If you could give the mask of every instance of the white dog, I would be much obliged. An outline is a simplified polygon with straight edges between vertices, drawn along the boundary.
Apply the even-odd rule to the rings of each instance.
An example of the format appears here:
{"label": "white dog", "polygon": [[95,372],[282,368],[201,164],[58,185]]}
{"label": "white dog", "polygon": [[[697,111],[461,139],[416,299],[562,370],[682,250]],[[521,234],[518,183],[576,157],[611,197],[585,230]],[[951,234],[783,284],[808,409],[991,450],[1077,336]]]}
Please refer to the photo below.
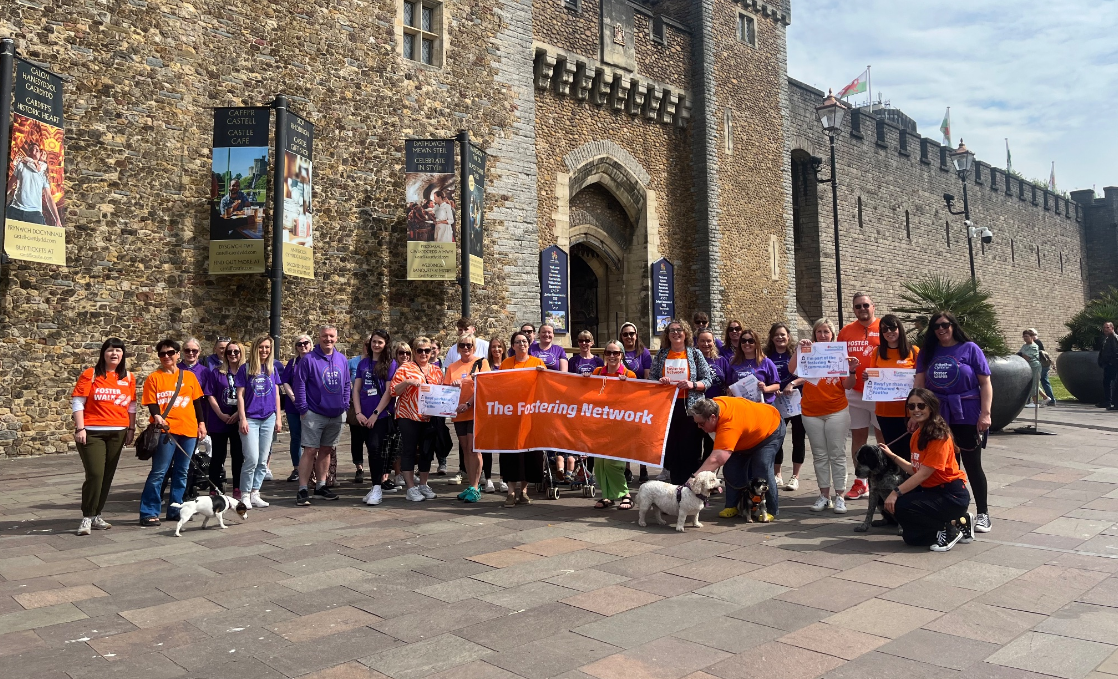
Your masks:
{"label": "white dog", "polygon": [[667,483],[654,481],[647,482],[640,487],[637,498],[639,505],[638,523],[642,527],[646,526],[645,515],[651,508],[658,523],[662,525],[666,523],[660,512],[677,515],[676,530],[683,533],[687,518],[693,516],[693,527],[703,527],[699,520],[699,513],[712,492],[721,487],[721,483],[714,473],[708,471],[699,473],[682,486],[678,486]]}
{"label": "white dog", "polygon": [[193,500],[181,503],[173,503],[169,506],[180,510],[180,515],[175,532],[175,537],[181,537],[181,529],[191,518],[195,514],[199,514],[204,517],[201,528],[205,529],[210,519],[216,518],[221,529],[226,529],[223,519],[223,513],[232,508],[243,520],[247,518],[249,507],[245,502],[239,501],[230,496],[219,495],[217,496],[201,496]]}

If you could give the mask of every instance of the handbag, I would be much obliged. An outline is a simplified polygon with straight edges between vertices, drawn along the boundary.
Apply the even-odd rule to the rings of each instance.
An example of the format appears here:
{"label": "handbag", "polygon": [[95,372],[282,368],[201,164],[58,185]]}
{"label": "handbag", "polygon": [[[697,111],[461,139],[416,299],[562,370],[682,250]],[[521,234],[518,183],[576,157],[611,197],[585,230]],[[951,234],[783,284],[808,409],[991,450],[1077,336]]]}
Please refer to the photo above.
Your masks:
{"label": "handbag", "polygon": [[1053,362],[1052,356],[1045,350],[1039,350],[1039,357],[1041,365],[1046,368],[1050,368],[1052,366]]}
{"label": "handbag", "polygon": [[[136,457],[141,460],[150,460],[154,455],[160,443],[163,433],[159,427],[152,423],[142,432],[136,442]],[[176,400],[182,386],[184,375],[184,371],[180,369],[175,389],[172,396],[160,416],[165,419]]]}

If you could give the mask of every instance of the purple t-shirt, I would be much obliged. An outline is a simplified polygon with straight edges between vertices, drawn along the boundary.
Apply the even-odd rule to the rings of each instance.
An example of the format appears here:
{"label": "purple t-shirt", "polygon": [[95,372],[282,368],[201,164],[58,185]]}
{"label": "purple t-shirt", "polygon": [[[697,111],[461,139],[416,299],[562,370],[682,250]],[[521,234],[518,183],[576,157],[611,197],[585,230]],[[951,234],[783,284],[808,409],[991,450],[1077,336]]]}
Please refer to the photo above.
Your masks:
{"label": "purple t-shirt", "polygon": [[[297,359],[293,357],[288,362],[282,369],[281,376],[281,383],[290,385],[294,377],[295,371],[297,367]],[[281,404],[290,417],[298,418],[299,414],[298,410],[295,406],[293,399],[285,396],[281,399]]]}
{"label": "purple t-shirt", "polygon": [[529,349],[529,355],[540,358],[549,370],[560,370],[560,361],[567,358],[565,350],[561,347],[553,343],[547,350],[542,349],[537,341],[531,345]]}
{"label": "purple t-shirt", "polygon": [[732,361],[735,353],[734,347],[730,343],[723,344],[720,340],[716,340],[716,346],[718,347],[720,355]]}
{"label": "purple t-shirt", "polygon": [[577,354],[568,360],[568,372],[575,374],[593,374],[594,369],[598,367],[604,367],[604,362],[601,357],[596,356],[586,359]]}
{"label": "purple t-shirt", "polygon": [[706,359],[712,371],[712,382],[710,386],[704,393],[707,399],[725,395],[727,386],[726,379],[728,363],[724,357],[719,356]]}
{"label": "purple t-shirt", "polygon": [[281,381],[280,374],[273,369],[273,373],[269,375],[263,372],[249,377],[247,372],[248,364],[241,366],[234,379],[235,387],[244,389],[245,414],[248,419],[263,420],[276,413],[276,391]]}
{"label": "purple t-shirt", "polygon": [[[376,370],[377,360],[366,357],[361,360],[356,369],[356,377],[363,381],[359,392],[359,400],[361,407],[361,413],[367,417],[376,409],[388,388],[388,384],[392,379],[398,365],[394,359],[388,366],[387,380],[382,380],[377,377]],[[392,416],[392,400],[390,400],[384,411],[378,414],[378,420]]]}
{"label": "purple t-shirt", "polygon": [[646,347],[639,355],[634,351],[625,351],[622,358],[624,363],[627,368],[635,373],[639,379],[645,379],[652,365],[652,356]]}
{"label": "purple t-shirt", "polygon": [[789,372],[788,367],[791,357],[791,352],[785,352],[783,353],[775,352],[767,355],[767,356],[777,368],[780,382],[782,388],[795,379],[795,376]]}
{"label": "purple t-shirt", "polygon": [[[205,380],[201,382],[204,394],[215,398],[221,411],[227,415],[237,414],[237,405],[235,383],[235,374],[223,373],[216,369],[208,369],[205,374]],[[207,400],[204,409],[206,424],[208,432],[221,434],[236,433],[237,429],[220,420]]]}
{"label": "purple t-shirt", "polygon": [[937,346],[930,356],[922,352],[917,356],[916,371],[925,375],[925,387],[932,391],[941,401],[940,414],[948,424],[977,424],[981,409],[978,376],[992,374],[989,365],[980,348],[972,341],[947,347]]}
{"label": "purple t-shirt", "polygon": [[[729,364],[729,359],[725,359],[728,365],[726,379],[729,385],[739,381],[749,374],[753,374],[758,380],[766,385],[779,384],[779,373],[775,364],[767,357],[758,362],[754,360],[747,360],[742,364]],[[771,404],[775,399],[775,393],[764,394],[764,401]]]}

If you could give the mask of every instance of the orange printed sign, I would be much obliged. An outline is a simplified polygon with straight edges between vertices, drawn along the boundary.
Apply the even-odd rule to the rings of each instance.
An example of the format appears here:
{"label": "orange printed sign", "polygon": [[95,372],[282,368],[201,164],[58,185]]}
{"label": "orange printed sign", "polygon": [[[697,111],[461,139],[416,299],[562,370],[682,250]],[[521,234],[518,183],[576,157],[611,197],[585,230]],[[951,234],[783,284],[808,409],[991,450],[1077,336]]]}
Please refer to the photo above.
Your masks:
{"label": "orange printed sign", "polygon": [[677,389],[653,382],[524,369],[488,372],[476,374],[475,416],[475,451],[501,453],[546,449],[629,461],[661,466]]}

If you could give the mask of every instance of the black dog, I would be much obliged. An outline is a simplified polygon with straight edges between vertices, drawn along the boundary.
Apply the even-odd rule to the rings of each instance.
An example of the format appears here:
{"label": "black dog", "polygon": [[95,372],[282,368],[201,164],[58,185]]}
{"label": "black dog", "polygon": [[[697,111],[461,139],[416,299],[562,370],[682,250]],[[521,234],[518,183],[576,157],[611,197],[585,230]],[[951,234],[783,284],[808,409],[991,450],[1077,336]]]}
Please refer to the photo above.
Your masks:
{"label": "black dog", "polygon": [[[896,524],[895,519],[884,510],[884,503],[888,496],[907,478],[901,469],[876,445],[866,445],[860,448],[856,456],[856,474],[858,478],[869,478],[868,506],[866,518],[862,524],[853,528],[857,532],[866,532],[872,526],[876,527]],[[883,521],[873,521],[874,514],[879,505],[882,509]]]}
{"label": "black dog", "polygon": [[766,523],[770,521],[769,514],[767,510],[767,494],[769,487],[768,480],[763,477],[755,477],[742,492],[739,511],[747,523],[759,522]]}

